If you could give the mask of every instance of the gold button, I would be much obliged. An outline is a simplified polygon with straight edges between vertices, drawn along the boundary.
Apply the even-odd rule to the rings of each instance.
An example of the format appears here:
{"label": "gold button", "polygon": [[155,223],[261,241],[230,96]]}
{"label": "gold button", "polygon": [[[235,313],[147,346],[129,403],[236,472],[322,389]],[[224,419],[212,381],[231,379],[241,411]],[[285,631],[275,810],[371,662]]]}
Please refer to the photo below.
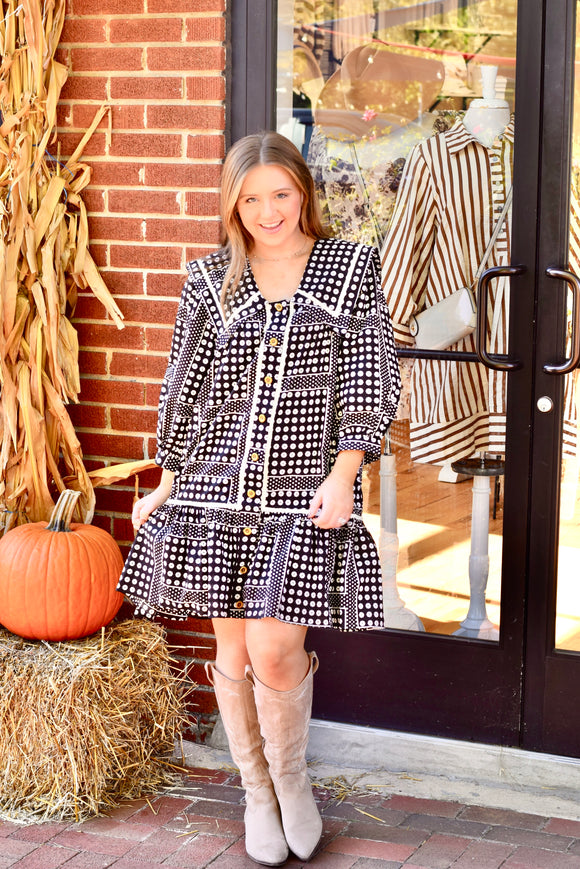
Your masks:
{"label": "gold button", "polygon": [[273,337],[269,339],[269,342],[270,346],[277,346],[278,344],[278,339],[274,337]]}
{"label": "gold button", "polygon": [[243,528],[243,534],[247,536],[248,536],[252,534],[252,530],[250,527],[247,527]]}
{"label": "gold button", "polygon": [[253,462],[257,462],[259,459],[259,454],[256,452],[252,452],[250,457]]}
{"label": "gold button", "polygon": [[247,573],[248,571],[248,567],[244,565],[242,566],[241,566],[239,570],[239,574],[243,575]]}
{"label": "gold button", "polygon": [[264,414],[260,414],[258,418],[259,422],[264,423],[266,420],[266,415]]}
{"label": "gold button", "polygon": [[270,385],[273,383],[273,379],[270,375],[266,375],[268,376],[264,377],[264,382],[266,385]]}
{"label": "gold button", "polygon": [[244,607],[244,605],[243,601],[237,601],[233,604],[236,609],[240,609]]}
{"label": "gold button", "polygon": [[256,493],[253,489],[249,489],[247,492],[247,494],[248,498],[252,498],[256,497]]}
{"label": "gold button", "polygon": [[279,302],[275,304],[275,308],[277,311],[281,311],[283,308],[283,304]]}

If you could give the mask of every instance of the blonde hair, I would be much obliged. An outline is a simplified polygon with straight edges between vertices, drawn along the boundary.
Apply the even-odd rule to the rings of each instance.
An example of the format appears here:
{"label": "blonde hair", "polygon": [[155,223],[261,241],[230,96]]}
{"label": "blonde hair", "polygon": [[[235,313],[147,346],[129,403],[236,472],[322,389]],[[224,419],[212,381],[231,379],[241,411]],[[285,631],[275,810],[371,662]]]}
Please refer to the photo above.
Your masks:
{"label": "blonde hair", "polygon": [[313,239],[328,238],[331,233],[323,226],[320,208],[312,177],[304,159],[292,142],[277,132],[265,131],[239,139],[229,151],[224,162],[221,187],[222,244],[230,262],[222,287],[221,299],[224,310],[228,310],[245,268],[246,258],[254,240],[242,224],[237,209],[237,202],[245,179],[248,173],[257,166],[272,165],[281,167],[290,174],[302,194],[302,203],[299,226],[303,234]]}

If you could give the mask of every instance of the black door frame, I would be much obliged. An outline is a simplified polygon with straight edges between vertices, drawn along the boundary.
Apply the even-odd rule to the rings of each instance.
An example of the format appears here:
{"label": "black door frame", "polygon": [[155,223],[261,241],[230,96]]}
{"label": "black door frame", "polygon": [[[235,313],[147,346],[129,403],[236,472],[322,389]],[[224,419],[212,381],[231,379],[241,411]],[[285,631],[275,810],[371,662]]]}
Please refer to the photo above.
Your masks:
{"label": "black door frame", "polygon": [[[537,331],[536,284],[553,297],[563,291],[553,279],[543,278],[546,265],[564,265],[567,240],[566,205],[561,176],[559,194],[545,197],[546,183],[555,183],[559,160],[554,154],[554,141],[561,141],[562,173],[569,172],[569,129],[562,122],[562,112],[570,116],[570,76],[572,27],[575,0],[547,0],[531,3],[519,0],[518,12],[516,106],[522,107],[517,116],[515,138],[512,264],[525,265],[525,273],[511,280],[510,354],[523,364],[508,376],[509,431],[506,444],[501,639],[495,643],[392,630],[337,635],[334,631],[312,630],[308,637],[321,656],[314,713],[320,719],[542,750],[549,746],[561,753],[580,754],[577,741],[562,739],[563,723],[554,739],[545,737],[554,698],[561,696],[572,669],[577,674],[578,660],[564,654],[555,654],[547,612],[555,612],[555,586],[546,582],[547,571],[555,577],[556,528],[555,521],[560,463],[560,433],[555,422],[561,409],[563,384],[551,377],[549,394],[555,396],[555,412],[538,421],[535,400],[542,392],[546,376],[533,368],[537,340],[546,327],[553,339],[561,334],[561,319]],[[238,0],[231,4],[232,63],[231,92],[231,141],[260,129],[275,128],[276,38],[276,0]],[[548,251],[561,253],[557,263],[549,260]],[[557,90],[542,104],[548,85]],[[546,479],[553,496],[546,499]],[[532,468],[542,468],[541,476],[532,474]]]}

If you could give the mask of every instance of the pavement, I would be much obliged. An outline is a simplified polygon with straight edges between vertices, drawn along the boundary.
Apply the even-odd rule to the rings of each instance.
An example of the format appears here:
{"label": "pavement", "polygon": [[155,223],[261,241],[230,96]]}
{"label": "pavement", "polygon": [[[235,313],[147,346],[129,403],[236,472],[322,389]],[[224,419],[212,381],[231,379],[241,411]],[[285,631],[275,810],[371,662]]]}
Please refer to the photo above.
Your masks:
{"label": "pavement", "polygon": [[[291,856],[286,865],[295,869],[306,865],[315,869],[398,869],[404,867],[435,869],[580,869],[580,821],[458,802],[387,792],[384,787],[350,781],[340,776],[318,778],[315,767],[311,772],[317,801],[323,818],[323,836],[318,854],[307,864]],[[243,793],[236,769],[227,765],[220,769],[205,767],[190,768],[179,775],[176,785],[146,799],[127,802],[105,815],[77,823],[62,822],[37,824],[0,820],[0,868],[31,869],[106,869],[157,869],[161,866],[176,869],[256,869],[244,852]]]}

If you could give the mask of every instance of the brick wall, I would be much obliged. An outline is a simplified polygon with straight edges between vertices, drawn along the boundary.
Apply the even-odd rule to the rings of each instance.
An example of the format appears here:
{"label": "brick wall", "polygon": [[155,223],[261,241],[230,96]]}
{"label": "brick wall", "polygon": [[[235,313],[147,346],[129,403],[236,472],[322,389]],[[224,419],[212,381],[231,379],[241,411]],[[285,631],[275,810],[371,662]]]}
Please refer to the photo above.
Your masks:
{"label": "brick wall", "polygon": [[[88,467],[155,456],[156,408],[186,263],[218,245],[218,195],[225,126],[225,0],[70,0],[58,58],[70,68],[59,108],[59,139],[63,156],[72,152],[103,101],[112,106],[85,149],[83,158],[93,169],[92,181],[84,196],[89,213],[90,248],[103,277],[125,316],[125,328],[119,331],[106,316],[102,305],[89,293],[80,296],[74,318],[80,341],[81,404],[70,409]],[[215,712],[213,693],[207,688],[201,662],[213,655],[213,640],[207,620],[191,620],[186,623],[167,623],[169,640],[178,647],[177,655],[193,680],[203,684],[192,696],[190,709],[195,717],[190,736],[203,741]],[[95,523],[111,532],[122,547],[127,547],[133,536],[129,519],[133,494],[133,482],[98,490]],[[141,489],[155,486],[160,472],[151,470],[140,478]]]}

